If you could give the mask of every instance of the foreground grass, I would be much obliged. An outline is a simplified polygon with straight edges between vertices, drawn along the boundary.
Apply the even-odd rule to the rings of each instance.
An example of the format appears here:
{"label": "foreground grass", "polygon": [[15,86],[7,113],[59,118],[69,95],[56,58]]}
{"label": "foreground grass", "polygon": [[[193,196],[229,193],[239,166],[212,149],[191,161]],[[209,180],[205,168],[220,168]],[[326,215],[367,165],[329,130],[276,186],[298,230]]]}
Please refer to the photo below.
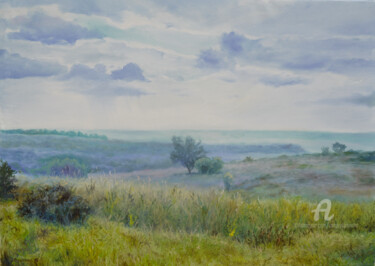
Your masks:
{"label": "foreground grass", "polygon": [[17,215],[15,202],[0,203],[0,260],[3,265],[122,265],[190,265],[194,264],[211,265],[353,265],[374,265],[375,251],[375,202],[359,203],[333,202],[331,213],[335,215],[331,222],[314,221],[311,210],[316,208],[316,202],[308,202],[298,198],[266,200],[246,200],[237,193],[226,193],[220,190],[205,190],[199,191],[167,186],[158,186],[150,183],[136,184],[122,181],[106,180],[44,180],[40,179],[23,185],[31,188],[35,183],[56,182],[66,182],[75,186],[77,193],[84,197],[95,210],[86,223],[82,225],[59,226],[55,224],[23,219]]}
{"label": "foreground grass", "polygon": [[356,233],[310,233],[298,239],[295,244],[280,247],[273,245],[261,245],[254,247],[224,237],[195,234],[147,231],[124,227],[123,224],[98,218],[90,218],[86,225],[82,226],[77,225],[64,227],[51,224],[44,224],[34,220],[25,220],[16,216],[14,203],[1,206],[0,212],[0,257],[3,265],[114,265],[189,265],[193,264],[212,265],[238,265],[242,264],[263,265],[373,265],[375,249],[375,233],[364,234]]}

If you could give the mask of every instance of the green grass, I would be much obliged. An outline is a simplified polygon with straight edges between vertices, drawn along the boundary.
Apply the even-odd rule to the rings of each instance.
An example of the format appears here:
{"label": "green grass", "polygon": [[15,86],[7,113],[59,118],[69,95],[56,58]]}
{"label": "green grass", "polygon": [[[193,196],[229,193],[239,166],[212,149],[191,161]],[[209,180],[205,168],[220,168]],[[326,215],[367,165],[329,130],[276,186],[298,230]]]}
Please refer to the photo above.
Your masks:
{"label": "green grass", "polygon": [[311,210],[316,208],[317,202],[312,202],[299,198],[288,198],[257,200],[246,199],[236,192],[227,193],[219,189],[203,190],[181,188],[151,183],[135,183],[122,181],[99,179],[92,180],[62,179],[39,179],[22,185],[33,187],[34,183],[57,182],[64,182],[74,185],[77,193],[86,199],[95,211],[85,224],[65,226],[22,218],[17,215],[16,202],[0,202],[0,260],[3,265],[143,265],[190,265],[194,264],[211,265],[374,265],[375,249],[375,202],[349,203],[333,201],[331,212],[335,216],[330,222],[314,221]]}

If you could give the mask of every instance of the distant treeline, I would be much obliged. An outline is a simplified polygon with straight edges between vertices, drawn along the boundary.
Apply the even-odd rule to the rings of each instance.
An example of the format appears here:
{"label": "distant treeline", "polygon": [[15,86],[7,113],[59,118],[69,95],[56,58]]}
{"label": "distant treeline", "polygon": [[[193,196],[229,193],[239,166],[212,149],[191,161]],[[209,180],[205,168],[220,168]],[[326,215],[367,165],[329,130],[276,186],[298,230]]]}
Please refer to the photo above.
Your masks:
{"label": "distant treeline", "polygon": [[93,134],[89,134],[83,133],[79,131],[60,131],[56,130],[38,129],[22,130],[24,129],[14,129],[12,130],[1,130],[0,132],[2,133],[9,134],[13,134],[34,135],[58,135],[72,137],[76,137],[89,138],[107,140],[107,136],[103,135]]}

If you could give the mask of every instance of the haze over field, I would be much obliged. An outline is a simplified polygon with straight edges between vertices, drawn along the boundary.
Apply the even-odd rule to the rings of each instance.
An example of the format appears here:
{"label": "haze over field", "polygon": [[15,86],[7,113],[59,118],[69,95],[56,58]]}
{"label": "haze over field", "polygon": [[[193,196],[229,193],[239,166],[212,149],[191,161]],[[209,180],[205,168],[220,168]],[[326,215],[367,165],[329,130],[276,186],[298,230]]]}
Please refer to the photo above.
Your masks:
{"label": "haze over field", "polygon": [[123,1],[111,0],[75,1],[18,0],[0,2],[0,128],[117,129],[155,130],[164,129],[229,129],[302,130],[352,132],[375,131],[375,99],[374,80],[375,60],[374,1],[267,1],[221,0],[177,2],[166,0]]}
{"label": "haze over field", "polygon": [[0,0],[0,265],[371,265],[375,264],[375,1],[257,0]]}

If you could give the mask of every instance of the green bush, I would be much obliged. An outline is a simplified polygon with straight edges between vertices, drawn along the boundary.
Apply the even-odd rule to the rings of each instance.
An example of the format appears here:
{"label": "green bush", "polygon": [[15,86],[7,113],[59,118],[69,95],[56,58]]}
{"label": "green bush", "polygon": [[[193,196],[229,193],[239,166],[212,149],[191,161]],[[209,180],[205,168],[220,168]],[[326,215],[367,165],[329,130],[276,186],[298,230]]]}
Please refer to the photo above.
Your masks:
{"label": "green bush", "polygon": [[223,178],[225,190],[228,191],[230,190],[233,184],[234,177],[233,176],[231,173],[227,172],[224,176],[224,178]]}
{"label": "green bush", "polygon": [[72,187],[66,186],[62,186],[60,183],[55,185],[38,186],[27,191],[19,196],[18,212],[22,216],[30,218],[38,218],[44,221],[51,222],[56,222],[62,224],[69,224],[73,222],[81,223],[85,221],[91,210],[91,209],[85,200],[81,197],[77,195],[74,195]]}
{"label": "green bush", "polygon": [[247,156],[242,162],[247,163],[253,162],[254,160],[251,156]]}
{"label": "green bush", "polygon": [[347,146],[344,144],[342,144],[338,142],[334,143],[332,146],[332,150],[336,153],[343,153],[345,150]]}
{"label": "green bush", "polygon": [[329,147],[322,147],[321,150],[321,154],[324,156],[326,156],[330,154],[330,150]]}
{"label": "green bush", "polygon": [[220,158],[216,157],[214,158],[202,158],[198,160],[195,162],[195,166],[198,170],[199,173],[204,174],[214,174],[219,172],[222,168],[224,163],[223,162]]}
{"label": "green bush", "polygon": [[10,198],[14,196],[14,192],[16,188],[15,181],[16,183],[15,175],[16,171],[12,169],[8,163],[0,160],[0,165],[1,163],[0,170],[0,198]]}
{"label": "green bush", "polygon": [[77,158],[63,157],[53,157],[48,159],[47,159],[44,164],[45,164],[42,170],[42,172],[48,175],[53,176],[68,177],[66,176],[79,178],[82,177],[87,177],[89,170],[88,166],[83,162]]}
{"label": "green bush", "polygon": [[363,162],[375,162],[375,151],[371,152],[366,152],[359,154],[358,159]]}

